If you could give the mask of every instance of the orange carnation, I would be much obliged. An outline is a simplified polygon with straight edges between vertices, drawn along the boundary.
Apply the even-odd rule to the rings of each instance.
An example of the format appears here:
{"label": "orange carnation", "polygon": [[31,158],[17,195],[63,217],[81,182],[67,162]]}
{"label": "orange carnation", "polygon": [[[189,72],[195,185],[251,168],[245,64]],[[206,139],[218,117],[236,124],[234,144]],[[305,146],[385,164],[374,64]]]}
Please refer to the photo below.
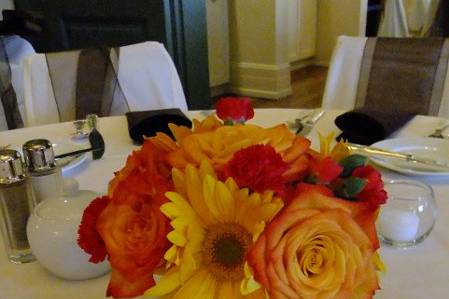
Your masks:
{"label": "orange carnation", "polygon": [[250,250],[248,257],[249,264],[253,269],[255,279],[266,288],[271,299],[344,298],[371,298],[378,287],[375,260],[375,252],[379,247],[374,225],[377,212],[371,205],[364,203],[356,203],[326,196],[315,190],[310,190],[302,193],[288,204],[273,220],[267,227]]}

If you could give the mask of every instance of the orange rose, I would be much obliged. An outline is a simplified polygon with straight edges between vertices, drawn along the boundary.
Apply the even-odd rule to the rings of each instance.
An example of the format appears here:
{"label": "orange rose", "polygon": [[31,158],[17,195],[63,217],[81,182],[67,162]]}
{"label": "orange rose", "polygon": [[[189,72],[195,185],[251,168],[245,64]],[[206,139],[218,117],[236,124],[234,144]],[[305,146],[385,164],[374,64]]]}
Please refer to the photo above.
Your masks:
{"label": "orange rose", "polygon": [[106,295],[118,298],[127,298],[141,295],[148,289],[154,285],[153,273],[159,267],[163,265],[163,257],[166,251],[171,246],[165,236],[171,231],[168,219],[160,212],[160,206],[167,201],[164,194],[171,189],[170,184],[166,179],[151,171],[137,168],[127,174],[127,179],[117,183],[109,204],[100,215],[97,221],[97,229],[106,246],[112,268],[111,278]]}
{"label": "orange rose", "polygon": [[163,177],[169,179],[171,178],[171,169],[160,157],[162,151],[155,146],[151,141],[145,140],[142,147],[138,150],[134,151],[127,159],[126,164],[121,170],[115,173],[115,177],[109,182],[109,188],[108,192],[110,197],[112,197],[115,189],[120,182],[127,179],[133,171],[139,170],[142,171],[148,171],[159,174]]}
{"label": "orange rose", "polygon": [[313,189],[302,193],[288,204],[273,220],[267,227],[250,250],[248,257],[249,264],[253,268],[255,279],[266,288],[272,299],[341,298],[371,298],[378,287],[375,262],[375,252],[379,246],[374,226],[377,210],[372,208],[369,204],[351,202],[326,196]]}
{"label": "orange rose", "polygon": [[154,137],[150,138],[151,141],[157,149],[162,152],[166,162],[173,167],[183,169],[189,164],[199,166],[202,161],[206,160],[213,165],[214,169],[220,173],[223,169],[224,165],[230,161],[235,153],[250,146],[260,144],[272,146],[288,165],[288,169],[284,174],[285,180],[296,180],[301,179],[304,173],[309,168],[309,156],[307,152],[310,147],[310,141],[303,137],[297,136],[289,130],[285,124],[280,125],[270,128],[265,128],[255,125],[244,125],[222,126],[213,115],[200,122],[193,120],[194,128],[191,130],[187,128],[174,125],[170,125],[171,130],[177,141],[174,141],[166,135],[161,133]]}

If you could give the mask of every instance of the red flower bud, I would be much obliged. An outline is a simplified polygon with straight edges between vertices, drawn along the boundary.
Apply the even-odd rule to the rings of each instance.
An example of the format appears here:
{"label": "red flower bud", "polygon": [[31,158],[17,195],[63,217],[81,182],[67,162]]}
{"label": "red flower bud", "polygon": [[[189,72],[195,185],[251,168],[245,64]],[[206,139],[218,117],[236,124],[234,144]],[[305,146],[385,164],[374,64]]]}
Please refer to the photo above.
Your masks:
{"label": "red flower bud", "polygon": [[216,108],[217,116],[222,120],[226,122],[238,123],[242,123],[254,117],[254,111],[250,99],[246,97],[245,98],[229,97],[225,97],[218,100],[216,104]]}
{"label": "red flower bud", "polygon": [[368,165],[369,166],[358,167],[353,171],[352,176],[361,178],[367,180],[367,183],[364,189],[356,197],[362,201],[369,202],[375,205],[380,205],[385,203],[387,199],[387,194],[385,190],[384,191],[384,186],[383,182],[381,178],[381,174],[372,166]]}

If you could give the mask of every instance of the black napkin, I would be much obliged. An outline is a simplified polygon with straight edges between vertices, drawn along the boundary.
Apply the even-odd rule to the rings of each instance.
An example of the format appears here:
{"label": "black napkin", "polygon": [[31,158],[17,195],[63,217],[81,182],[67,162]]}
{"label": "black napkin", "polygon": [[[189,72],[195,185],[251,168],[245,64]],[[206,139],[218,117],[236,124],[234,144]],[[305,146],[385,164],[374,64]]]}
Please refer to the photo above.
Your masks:
{"label": "black napkin", "polygon": [[149,137],[155,136],[157,132],[162,132],[173,138],[173,136],[168,126],[169,123],[185,126],[191,128],[193,123],[185,116],[181,110],[177,109],[164,109],[162,110],[143,111],[135,112],[130,112],[126,113],[128,123],[129,135],[137,144],[142,144],[144,136]]}
{"label": "black napkin", "polygon": [[342,139],[353,143],[365,145],[370,145],[386,138],[404,125],[415,116],[415,114],[396,111],[391,111],[387,106],[385,111],[376,111],[365,108],[361,108],[342,114],[335,119],[335,123],[338,128],[342,130],[342,134],[337,138],[338,140]]}

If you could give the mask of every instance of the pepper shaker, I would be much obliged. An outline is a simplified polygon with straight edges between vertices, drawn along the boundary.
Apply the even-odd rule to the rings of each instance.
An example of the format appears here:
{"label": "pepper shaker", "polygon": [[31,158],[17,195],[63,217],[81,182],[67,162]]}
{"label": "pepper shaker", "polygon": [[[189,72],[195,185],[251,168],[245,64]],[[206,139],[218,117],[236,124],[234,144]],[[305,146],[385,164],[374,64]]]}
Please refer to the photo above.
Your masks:
{"label": "pepper shaker", "polygon": [[26,142],[23,146],[23,152],[25,161],[35,195],[37,204],[46,199],[59,197],[62,192],[62,186],[63,186],[61,169],[56,164],[54,152],[52,144],[49,140],[43,139],[34,139]]}
{"label": "pepper shaker", "polygon": [[28,219],[36,204],[31,186],[26,174],[21,157],[20,153],[14,150],[0,150],[0,227],[9,260],[15,263],[27,263],[35,260],[30,248],[27,237],[26,228]]}

